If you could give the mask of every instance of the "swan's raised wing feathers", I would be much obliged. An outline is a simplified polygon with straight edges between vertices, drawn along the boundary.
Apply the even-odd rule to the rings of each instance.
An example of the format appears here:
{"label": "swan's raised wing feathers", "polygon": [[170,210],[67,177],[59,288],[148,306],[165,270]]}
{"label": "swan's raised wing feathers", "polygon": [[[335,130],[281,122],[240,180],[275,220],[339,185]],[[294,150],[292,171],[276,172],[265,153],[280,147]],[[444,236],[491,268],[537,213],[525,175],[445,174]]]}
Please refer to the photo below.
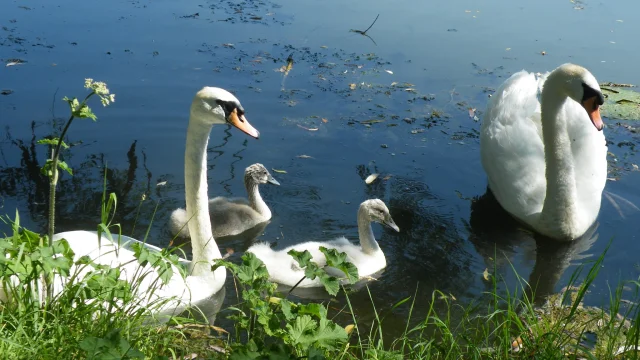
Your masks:
{"label": "swan's raised wing feathers", "polygon": [[540,211],[546,190],[546,182],[544,176],[539,176],[545,172],[544,151],[541,133],[540,104],[538,100],[538,94],[544,79],[538,80],[535,75],[522,70],[511,76],[496,92],[490,100],[481,126],[481,160],[488,177],[489,185],[495,196],[507,211],[522,219]]}

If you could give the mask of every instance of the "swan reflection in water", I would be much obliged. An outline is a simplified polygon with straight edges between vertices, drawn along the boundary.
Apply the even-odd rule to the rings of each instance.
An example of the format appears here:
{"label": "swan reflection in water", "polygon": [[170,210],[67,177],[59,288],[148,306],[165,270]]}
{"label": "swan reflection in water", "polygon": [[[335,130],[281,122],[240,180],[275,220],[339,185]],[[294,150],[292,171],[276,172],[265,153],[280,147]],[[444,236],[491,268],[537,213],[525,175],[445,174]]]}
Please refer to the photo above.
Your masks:
{"label": "swan reflection in water", "polygon": [[551,239],[524,229],[522,225],[507,213],[496,200],[489,188],[484,195],[472,201],[470,221],[471,235],[469,239],[479,254],[483,257],[488,268],[493,268],[494,264],[491,259],[495,258],[496,268],[509,267],[509,258],[516,256],[516,248],[523,248],[525,258],[534,259],[534,266],[527,280],[528,284],[527,295],[533,295],[533,299],[536,304],[541,304],[548,296],[552,295],[559,280],[570,265],[574,262],[583,260],[593,256],[587,252],[598,239],[598,222],[594,223],[583,236],[573,241],[563,242]]}

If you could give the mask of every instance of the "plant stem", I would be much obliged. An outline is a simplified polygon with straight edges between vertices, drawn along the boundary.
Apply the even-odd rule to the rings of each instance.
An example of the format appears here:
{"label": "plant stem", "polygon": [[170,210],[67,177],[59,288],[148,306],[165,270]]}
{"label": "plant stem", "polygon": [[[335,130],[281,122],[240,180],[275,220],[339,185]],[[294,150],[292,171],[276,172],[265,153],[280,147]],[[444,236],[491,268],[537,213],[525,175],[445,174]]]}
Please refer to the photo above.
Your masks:
{"label": "plant stem", "polygon": [[[52,160],[51,167],[52,175],[50,179],[49,213],[49,223],[48,230],[49,242],[52,238],[55,230],[55,195],[58,178],[58,168],[57,168],[62,142],[74,118],[75,118],[73,109],[70,117],[58,138],[58,141],[55,148],[52,153]],[[96,93],[93,91],[87,95],[83,101],[79,104],[78,109],[83,108],[90,97]]]}

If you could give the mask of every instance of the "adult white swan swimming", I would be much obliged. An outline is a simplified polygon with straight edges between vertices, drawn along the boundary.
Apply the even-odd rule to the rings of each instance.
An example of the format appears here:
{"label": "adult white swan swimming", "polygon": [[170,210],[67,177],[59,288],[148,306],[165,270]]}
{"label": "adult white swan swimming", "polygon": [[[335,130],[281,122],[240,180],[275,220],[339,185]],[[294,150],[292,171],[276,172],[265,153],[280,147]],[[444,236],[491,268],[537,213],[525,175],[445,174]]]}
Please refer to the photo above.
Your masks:
{"label": "adult white swan swimming", "polygon": [[[100,247],[96,232],[82,231],[65,232],[54,235],[54,240],[66,239],[75,253],[76,260],[82,256],[88,256],[98,263],[114,266],[120,266],[122,273],[121,278],[131,282],[134,275],[140,278],[141,274],[148,274],[137,288],[141,306],[160,299],[174,298],[180,301],[171,301],[167,303],[177,307],[186,304],[193,304],[210,297],[223,287],[227,271],[221,267],[212,272],[211,268],[214,259],[221,258],[221,253],[212,235],[208,204],[207,167],[207,147],[210,131],[215,124],[231,124],[254,138],[259,138],[259,132],[248,123],[244,115],[244,110],[237,98],[223,88],[205,87],[195,95],[191,106],[189,123],[187,131],[185,157],[185,185],[186,209],[191,219],[188,223],[192,246],[192,260],[180,259],[181,263],[186,266],[187,274],[185,279],[176,268],[168,284],[155,289],[153,294],[145,293],[159,277],[158,272],[150,266],[141,267],[131,250],[131,244],[140,241],[123,236],[120,244],[107,240],[103,234]],[[54,292],[61,292],[63,279],[54,284]],[[156,247],[144,244],[148,248],[158,251]],[[172,306],[168,305],[161,309],[163,312]]]}
{"label": "adult white swan swimming", "polygon": [[481,128],[480,145],[482,165],[488,177],[489,187],[502,207],[515,217],[543,235],[559,240],[573,240],[582,235],[595,221],[599,211],[607,174],[607,150],[599,108],[605,101],[599,86],[593,75],[585,68],[572,64],[563,64],[551,72],[538,77],[523,70],[514,74],[500,87],[489,101]]}

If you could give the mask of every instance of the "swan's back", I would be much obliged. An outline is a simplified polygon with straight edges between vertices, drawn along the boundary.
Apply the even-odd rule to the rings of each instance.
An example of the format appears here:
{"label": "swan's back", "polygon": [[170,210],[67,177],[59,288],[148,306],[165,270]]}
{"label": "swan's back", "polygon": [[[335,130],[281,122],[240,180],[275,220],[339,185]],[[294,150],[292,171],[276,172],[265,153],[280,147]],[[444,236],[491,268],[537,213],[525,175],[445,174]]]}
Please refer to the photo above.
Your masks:
{"label": "swan's back", "polygon": [[537,96],[545,78],[538,80],[533,73],[522,71],[514,74],[500,86],[488,103],[481,128],[480,141],[481,162],[488,178],[489,186],[500,203],[508,212],[526,222],[541,211],[546,192],[545,166],[540,113],[540,105]]}

